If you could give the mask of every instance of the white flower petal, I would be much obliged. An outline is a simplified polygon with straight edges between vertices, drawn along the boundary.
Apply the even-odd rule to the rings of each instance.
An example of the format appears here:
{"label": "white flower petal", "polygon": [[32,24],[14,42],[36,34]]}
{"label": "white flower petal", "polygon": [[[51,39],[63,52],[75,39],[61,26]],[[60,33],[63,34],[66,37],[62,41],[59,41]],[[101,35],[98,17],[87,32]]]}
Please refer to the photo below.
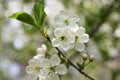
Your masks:
{"label": "white flower petal", "polygon": [[79,27],[77,23],[75,23],[71,22],[68,26],[72,31],[76,31]]}
{"label": "white flower petal", "polygon": [[81,27],[77,30],[77,31],[76,35],[79,36],[80,36],[85,33],[85,28]]}
{"label": "white flower petal", "polygon": [[61,46],[66,52],[68,49],[70,49],[70,44],[66,42],[63,42]]}
{"label": "white flower petal", "polygon": [[29,65],[38,65],[40,60],[44,57],[36,57],[39,55],[35,56],[34,55],[33,59],[29,60]]}
{"label": "white flower petal", "polygon": [[50,63],[48,59],[42,59],[40,62],[40,66],[44,68],[46,68],[50,67]]}
{"label": "white flower petal", "polygon": [[37,68],[41,68],[40,67],[39,65],[34,65],[30,66],[27,66],[26,68],[26,72],[29,74],[36,74],[36,76],[39,72]]}
{"label": "white flower petal", "polygon": [[42,51],[44,54],[47,50],[47,48],[45,44],[42,44],[41,49],[42,47]]}
{"label": "white flower petal", "polygon": [[61,27],[64,23],[63,24],[64,18],[65,17],[61,15],[57,15],[57,17],[56,15],[54,20],[57,26],[57,27]]}
{"label": "white flower petal", "polygon": [[26,72],[29,74],[34,73],[34,72],[31,66],[27,66],[26,68]]}
{"label": "white flower petal", "polygon": [[39,80],[49,80],[48,76],[50,72],[50,70],[46,69],[41,69],[39,75]]}
{"label": "white flower petal", "polygon": [[57,55],[53,55],[52,57],[51,55],[50,62],[50,66],[53,67],[61,63],[59,62],[61,61],[59,57]]}
{"label": "white flower petal", "polygon": [[67,38],[67,36],[72,34],[72,30],[71,32],[70,28],[64,28],[63,35],[64,36],[66,36]]}
{"label": "white flower petal", "polygon": [[75,47],[75,43],[71,43],[70,45],[70,49],[73,49]]}
{"label": "white flower petal", "polygon": [[37,49],[37,54],[44,54],[45,53],[47,49],[46,45],[43,44],[40,48]]}
{"label": "white flower petal", "polygon": [[47,75],[51,72],[49,71],[51,70],[44,68],[42,70],[41,68],[39,75],[47,77],[45,76],[49,76]]}
{"label": "white flower petal", "polygon": [[33,59],[38,60],[39,58],[39,60],[45,57],[44,56],[43,54],[37,54],[37,55],[33,57]]}
{"label": "white flower petal", "polygon": [[89,41],[89,35],[87,34],[83,34],[81,37],[79,42],[81,43],[85,43]]}
{"label": "white flower petal", "polygon": [[61,15],[56,15],[54,19],[55,22],[62,22],[63,20],[63,16]]}
{"label": "white flower petal", "polygon": [[36,50],[37,54],[41,54],[42,52],[42,48],[41,47]]}
{"label": "white flower petal", "polygon": [[68,12],[65,10],[61,10],[59,14],[61,15],[68,16]]}
{"label": "white flower petal", "polygon": [[38,59],[33,59],[29,60],[28,64],[29,62],[29,65],[33,65],[36,64],[37,60]]}
{"label": "white flower petal", "polygon": [[70,18],[72,22],[77,22],[81,19],[76,15],[71,15]]}
{"label": "white flower petal", "polygon": [[67,36],[67,41],[66,42],[70,43],[74,43],[75,41],[75,36],[73,35],[69,35],[71,36]]}
{"label": "white flower petal", "polygon": [[60,39],[58,38],[53,38],[52,41],[53,46],[55,47],[59,47],[62,43]]}
{"label": "white flower petal", "polygon": [[55,38],[56,37],[61,37],[63,34],[63,29],[61,28],[56,28],[54,31]]}
{"label": "white flower petal", "polygon": [[55,69],[58,74],[66,74],[67,73],[67,69],[65,65],[63,64],[61,64],[57,66],[56,69]]}
{"label": "white flower petal", "polygon": [[59,77],[56,73],[52,72],[51,72],[49,76],[49,80],[59,80]]}
{"label": "white flower petal", "polygon": [[76,44],[75,48],[79,51],[84,51],[85,47],[86,46],[82,43],[76,43]]}

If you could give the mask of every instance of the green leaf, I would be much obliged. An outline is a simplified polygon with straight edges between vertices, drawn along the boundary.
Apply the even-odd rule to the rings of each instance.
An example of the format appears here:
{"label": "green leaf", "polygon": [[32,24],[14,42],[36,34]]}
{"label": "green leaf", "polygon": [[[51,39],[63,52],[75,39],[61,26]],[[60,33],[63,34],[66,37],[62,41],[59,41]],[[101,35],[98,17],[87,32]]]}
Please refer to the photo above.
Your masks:
{"label": "green leaf", "polygon": [[23,12],[19,12],[15,13],[9,17],[17,20],[18,20],[31,25],[34,26],[36,26],[34,19],[27,13]]}
{"label": "green leaf", "polygon": [[45,22],[46,14],[44,10],[45,5],[44,4],[44,0],[37,0],[37,1],[34,6],[33,11],[35,18],[37,22],[37,24],[39,27],[43,27]]}

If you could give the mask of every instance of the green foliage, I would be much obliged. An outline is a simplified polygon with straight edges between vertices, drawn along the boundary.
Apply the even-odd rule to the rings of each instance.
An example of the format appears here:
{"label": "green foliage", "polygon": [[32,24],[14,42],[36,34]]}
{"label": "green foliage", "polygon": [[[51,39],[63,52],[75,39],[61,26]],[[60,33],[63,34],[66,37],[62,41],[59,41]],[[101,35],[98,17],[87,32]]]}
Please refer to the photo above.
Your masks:
{"label": "green foliage", "polygon": [[37,26],[42,27],[44,26],[45,19],[46,17],[46,13],[44,11],[44,6],[45,8],[44,4],[44,0],[38,0],[35,4],[33,8],[33,12],[36,20],[37,22]]}
{"label": "green foliage", "polygon": [[15,13],[11,16],[9,17],[17,20],[18,20],[31,25],[40,29],[44,27],[45,22],[46,14],[44,11],[44,6],[45,8],[44,1],[45,0],[37,0],[33,8],[33,14],[34,12],[35,21],[32,17],[32,16],[25,12],[19,12]]}
{"label": "green foliage", "polygon": [[112,78],[111,80],[116,80],[117,77],[119,73],[119,71],[117,71],[111,70],[111,74]]}
{"label": "green foliage", "polygon": [[2,71],[0,68],[0,80],[8,80],[7,76],[6,78]]}
{"label": "green foliage", "polygon": [[109,58],[108,50],[102,48],[101,50],[100,48],[101,55],[103,59],[103,61],[107,61]]}
{"label": "green foliage", "polygon": [[18,20],[31,25],[34,26],[36,26],[34,19],[27,13],[23,12],[19,12],[15,13],[11,16],[9,17],[17,20]]}

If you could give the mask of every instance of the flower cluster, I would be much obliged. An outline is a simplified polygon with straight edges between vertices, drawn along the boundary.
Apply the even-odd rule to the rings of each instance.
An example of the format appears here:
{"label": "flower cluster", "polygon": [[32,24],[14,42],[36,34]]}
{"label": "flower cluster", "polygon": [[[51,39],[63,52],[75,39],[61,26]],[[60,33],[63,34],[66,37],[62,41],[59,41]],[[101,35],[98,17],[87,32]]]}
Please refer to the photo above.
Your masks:
{"label": "flower cluster", "polygon": [[[69,14],[69,13],[65,11],[61,11],[55,18],[55,22],[57,27],[55,27],[54,31],[53,29],[54,37],[51,42],[54,47],[59,47],[66,51],[70,49],[75,49],[79,51],[83,51],[85,48],[85,44],[83,44],[89,41],[89,35],[85,33],[85,31],[84,27],[79,27],[79,25],[77,24],[79,20],[80,20],[78,16]],[[26,72],[30,75],[35,77],[34,78],[33,80],[59,80],[59,75],[63,75],[67,73],[67,69],[65,65],[62,62],[61,64],[61,60],[58,55],[54,54],[55,55],[48,55],[47,50],[46,44],[45,46],[44,44],[39,48],[37,50],[37,55],[32,58],[29,62],[29,64],[26,68]]]}
{"label": "flower cluster", "polygon": [[60,47],[66,51],[66,50],[73,49],[73,48],[79,51],[83,51],[85,48],[84,42],[85,43],[89,41],[89,35],[85,33],[85,31],[84,27],[78,27],[80,26],[76,23],[80,20],[78,16],[69,14],[67,11],[60,11],[60,13],[56,16],[54,20],[55,20],[56,26],[54,30],[54,32],[53,32],[55,37],[52,39],[52,43],[54,47]]}
{"label": "flower cluster", "polygon": [[59,80],[59,76],[57,75],[62,75],[67,73],[67,69],[65,65],[63,64],[61,64],[61,60],[60,59],[57,55],[53,55],[49,57],[46,57],[46,54],[45,56],[47,49],[46,45],[43,44],[40,48],[37,49],[37,55],[33,57],[34,58],[29,61],[29,65],[26,67],[26,71],[29,75],[34,76],[34,80]]}

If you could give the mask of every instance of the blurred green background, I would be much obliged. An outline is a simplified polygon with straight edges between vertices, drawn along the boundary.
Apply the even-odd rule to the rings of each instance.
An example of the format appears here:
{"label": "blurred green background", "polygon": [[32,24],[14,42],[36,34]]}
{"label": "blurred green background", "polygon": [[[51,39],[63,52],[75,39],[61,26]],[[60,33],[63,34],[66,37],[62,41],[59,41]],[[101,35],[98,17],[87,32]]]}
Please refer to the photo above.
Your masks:
{"label": "blurred green background", "polygon": [[[97,80],[120,80],[120,0],[45,0],[45,11],[47,14],[47,21],[46,23],[50,26],[48,27],[55,26],[53,21],[54,17],[58,14],[60,10],[67,10],[72,13],[77,14],[80,18],[80,20],[78,24],[86,28],[86,32],[90,35],[90,40],[86,45],[86,49],[85,51],[80,53],[76,52],[77,53],[72,55],[73,51],[69,51],[66,53],[71,53],[70,57],[73,62],[82,62],[81,60],[81,56],[79,56],[83,53],[92,54],[95,56],[95,61],[86,67],[85,72],[93,77]],[[27,12],[32,15],[32,8],[35,2],[35,0],[0,0],[0,80],[27,80],[26,77],[25,68],[28,64],[28,60],[33,57],[36,53],[36,51],[35,51],[42,43],[46,43],[46,40],[44,40],[38,31],[31,26],[12,19],[7,18],[12,14],[19,11],[23,11]],[[68,70],[68,74],[64,75],[66,76],[61,76],[61,80],[89,80],[80,74],[72,67],[71,66]],[[49,47],[49,51],[54,52],[51,47]],[[30,80],[32,79],[27,79]]]}

